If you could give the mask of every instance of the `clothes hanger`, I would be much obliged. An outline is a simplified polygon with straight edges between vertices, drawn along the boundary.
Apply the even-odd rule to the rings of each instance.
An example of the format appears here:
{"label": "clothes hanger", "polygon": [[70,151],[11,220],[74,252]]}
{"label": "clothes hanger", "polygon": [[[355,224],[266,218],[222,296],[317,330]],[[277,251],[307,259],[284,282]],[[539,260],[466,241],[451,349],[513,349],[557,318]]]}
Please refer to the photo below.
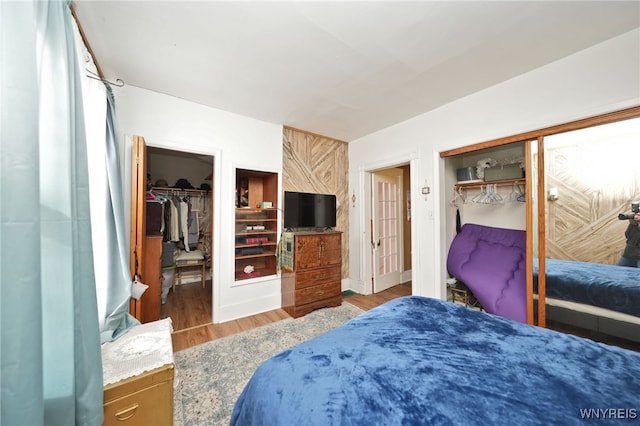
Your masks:
{"label": "clothes hanger", "polygon": [[473,197],[471,201],[475,203],[484,203],[484,201],[483,201],[487,194],[485,189],[485,185],[481,185],[480,188],[480,193]]}
{"label": "clothes hanger", "polygon": [[451,202],[451,205],[457,208],[459,207],[458,203],[458,199],[462,199],[464,204],[464,200],[460,195],[460,189],[455,187],[454,186],[453,197],[453,198]]}
{"label": "clothes hanger", "polygon": [[508,201],[511,202],[524,202],[526,197],[526,196],[523,189],[519,184],[519,183],[514,181],[512,184],[512,190],[509,195],[508,197]]}

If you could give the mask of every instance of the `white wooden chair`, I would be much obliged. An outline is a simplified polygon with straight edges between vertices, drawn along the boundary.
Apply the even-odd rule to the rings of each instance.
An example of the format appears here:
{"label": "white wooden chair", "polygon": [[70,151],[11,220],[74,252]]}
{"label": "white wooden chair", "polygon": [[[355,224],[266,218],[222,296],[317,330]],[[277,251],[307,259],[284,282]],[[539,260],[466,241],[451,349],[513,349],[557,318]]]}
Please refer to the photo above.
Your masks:
{"label": "white wooden chair", "polygon": [[183,269],[188,268],[193,269],[200,268],[201,272],[201,277],[202,287],[205,288],[206,284],[206,260],[204,254],[201,250],[192,250],[188,252],[181,250],[175,259],[176,271],[173,282],[173,291],[175,294],[176,287],[176,283],[181,286],[182,282],[182,273]]}

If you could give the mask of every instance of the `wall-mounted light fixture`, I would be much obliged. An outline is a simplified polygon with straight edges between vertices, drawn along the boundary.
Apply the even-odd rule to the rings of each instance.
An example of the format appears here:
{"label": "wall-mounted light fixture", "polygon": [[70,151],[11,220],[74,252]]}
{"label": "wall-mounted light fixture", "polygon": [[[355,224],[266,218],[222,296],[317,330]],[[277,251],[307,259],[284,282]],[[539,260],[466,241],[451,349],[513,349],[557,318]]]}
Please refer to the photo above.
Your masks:
{"label": "wall-mounted light fixture", "polygon": [[550,187],[548,191],[548,200],[551,201],[557,201],[559,198],[558,188],[556,187]]}

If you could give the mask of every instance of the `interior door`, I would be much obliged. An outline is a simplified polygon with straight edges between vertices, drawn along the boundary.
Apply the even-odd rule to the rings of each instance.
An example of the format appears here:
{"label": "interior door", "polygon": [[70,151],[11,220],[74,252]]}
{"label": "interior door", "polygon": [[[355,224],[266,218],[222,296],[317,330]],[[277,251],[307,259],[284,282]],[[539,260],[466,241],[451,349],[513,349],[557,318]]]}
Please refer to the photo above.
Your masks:
{"label": "interior door", "polygon": [[133,140],[132,155],[132,188],[131,211],[131,227],[130,250],[130,270],[132,277],[138,279],[142,271],[142,264],[146,222],[146,203],[147,177],[147,148],[143,137],[138,136],[134,136]]}
{"label": "interior door", "polygon": [[402,253],[401,249],[402,245],[401,223],[402,217],[402,170],[396,168],[372,173],[372,238],[373,292],[377,293],[400,283],[401,277]]}

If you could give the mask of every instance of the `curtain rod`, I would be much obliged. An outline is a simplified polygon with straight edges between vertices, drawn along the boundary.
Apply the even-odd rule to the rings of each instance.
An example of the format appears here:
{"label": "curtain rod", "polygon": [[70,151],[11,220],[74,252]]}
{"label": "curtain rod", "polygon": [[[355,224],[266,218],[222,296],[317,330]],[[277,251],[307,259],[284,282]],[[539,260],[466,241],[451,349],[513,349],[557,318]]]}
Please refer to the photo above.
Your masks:
{"label": "curtain rod", "polygon": [[115,82],[113,82],[104,78],[103,78],[98,74],[88,69],[84,69],[88,73],[86,76],[93,79],[100,81],[119,87],[123,87],[124,85],[124,81],[118,78]]}
{"label": "curtain rod", "polygon": [[85,47],[89,53],[98,73],[85,69],[88,72],[87,77],[113,85],[119,87],[124,87],[124,81],[118,78],[115,82],[106,79],[103,74],[100,66],[88,40],[81,24],[77,16],[74,3],[70,3],[69,6],[71,14],[77,26],[83,43]]}

